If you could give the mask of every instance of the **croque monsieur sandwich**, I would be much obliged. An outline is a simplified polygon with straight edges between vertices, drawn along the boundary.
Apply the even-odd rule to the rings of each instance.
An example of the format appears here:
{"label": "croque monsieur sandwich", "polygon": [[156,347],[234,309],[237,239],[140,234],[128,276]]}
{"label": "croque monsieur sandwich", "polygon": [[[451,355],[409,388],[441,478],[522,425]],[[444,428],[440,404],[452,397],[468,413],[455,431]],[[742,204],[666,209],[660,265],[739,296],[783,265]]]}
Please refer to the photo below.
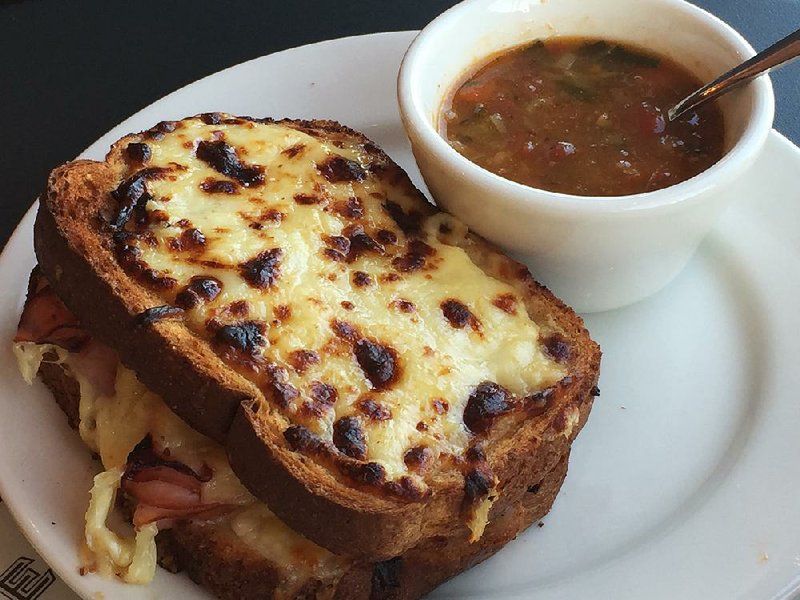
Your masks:
{"label": "croque monsieur sandwich", "polygon": [[[601,354],[577,315],[534,281],[526,269],[429,204],[397,165],[362,135],[330,121],[271,121],[213,113],[159,125],[116,142],[104,162],[75,161],[53,171],[35,223],[35,248],[40,267],[33,274],[14,347],[26,380],[40,375],[105,469],[95,479],[86,516],[85,568],[140,583],[152,578],[157,559],[167,568],[182,569],[221,598],[415,598],[490,555],[548,511],[565,476],[570,445],[590,414]],[[111,511],[126,513],[134,529],[126,534],[108,525]]]}

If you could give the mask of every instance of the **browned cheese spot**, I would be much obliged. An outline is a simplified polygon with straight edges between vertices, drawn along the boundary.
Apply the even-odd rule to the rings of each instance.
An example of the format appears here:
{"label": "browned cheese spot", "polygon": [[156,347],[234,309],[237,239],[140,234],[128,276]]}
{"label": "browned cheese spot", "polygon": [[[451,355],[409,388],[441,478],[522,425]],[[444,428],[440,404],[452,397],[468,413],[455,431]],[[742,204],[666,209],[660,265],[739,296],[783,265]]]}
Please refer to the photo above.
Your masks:
{"label": "browned cheese spot", "polygon": [[257,165],[247,165],[240,160],[236,150],[225,142],[221,141],[200,141],[196,151],[196,156],[221,174],[234,179],[246,187],[261,185],[264,181],[264,167]]}
{"label": "browned cheese spot", "polygon": [[279,223],[284,219],[286,215],[278,210],[274,208],[263,210],[258,217],[260,221],[264,221],[268,222]]}
{"label": "browned cheese spot", "polygon": [[195,264],[215,269],[225,269],[230,268],[231,265],[215,260],[210,260],[198,258],[190,256],[185,260],[191,264]]}
{"label": "browned cheese spot", "polygon": [[176,251],[189,251],[196,250],[205,246],[206,244],[206,239],[203,233],[199,230],[195,228],[191,228],[183,230],[179,237],[170,239],[169,244],[170,248]]}
{"label": "browned cheese spot", "polygon": [[390,272],[388,273],[384,273],[379,276],[380,283],[387,283],[396,282],[402,278],[396,273]]}
{"label": "browned cheese spot", "polygon": [[313,365],[319,364],[320,358],[316,352],[304,349],[300,349],[290,352],[287,358],[289,363],[298,374],[303,374]]}
{"label": "browned cheese spot", "polygon": [[494,382],[484,381],[478,385],[468,398],[464,413],[464,423],[473,433],[482,433],[488,430],[495,418],[513,410],[515,406],[513,396],[508,390]]}
{"label": "browned cheese spot", "polygon": [[324,441],[315,434],[305,427],[300,425],[293,425],[284,430],[284,437],[292,450],[301,452],[316,453],[323,452],[327,449]]}
{"label": "browned cheese spot", "polygon": [[492,301],[493,305],[505,312],[511,315],[517,315],[517,310],[516,306],[517,302],[516,297],[510,293],[504,293],[496,296]]}
{"label": "browned cheese spot", "polygon": [[362,226],[357,224],[351,224],[344,229],[342,233],[350,240],[350,250],[346,259],[350,262],[356,260],[360,255],[371,253],[382,255],[385,253],[384,247],[375,241],[371,236],[367,234]]}
{"label": "browned cheese spot", "polygon": [[367,339],[359,339],[354,346],[355,357],[358,363],[368,379],[376,390],[382,390],[391,386],[399,378],[400,368],[396,352],[393,348]]}
{"label": "browned cheese spot", "polygon": [[447,413],[449,409],[449,403],[442,398],[434,398],[432,401],[432,406],[435,412],[440,415]]}
{"label": "browned cheese spot", "polygon": [[423,421],[421,421],[416,424],[416,429],[421,432],[425,432],[429,429],[429,425]]}
{"label": "browned cheese spot", "polygon": [[368,398],[361,399],[357,404],[359,411],[373,421],[381,421],[388,420],[392,418],[391,410],[382,404],[376,401],[372,398],[366,397]]}
{"label": "browned cheese spot", "polygon": [[341,216],[350,219],[360,219],[364,214],[364,208],[362,202],[358,197],[353,196],[345,200],[335,202],[332,206],[332,209]]}
{"label": "browned cheese spot", "polygon": [[483,442],[478,441],[475,445],[471,446],[466,450],[465,455],[468,462],[473,463],[481,463],[486,462],[487,459]]}
{"label": "browned cheese spot", "polygon": [[151,156],[151,151],[149,147],[146,143],[136,142],[132,142],[127,145],[125,151],[125,157],[130,164],[141,166],[148,162]]}
{"label": "browned cheese spot", "polygon": [[409,240],[408,249],[404,255],[396,257],[392,260],[392,264],[395,269],[402,272],[411,272],[425,268],[427,259],[435,254],[435,250],[426,243],[419,240]]}
{"label": "browned cheese spot", "polygon": [[354,341],[358,335],[357,329],[349,323],[335,319],[330,322],[331,329],[337,337],[350,341]]}
{"label": "browned cheese spot", "polygon": [[365,460],[367,456],[367,449],[365,436],[358,418],[353,416],[341,418],[334,423],[333,428],[333,442],[335,447],[344,454],[352,458],[359,460]]}
{"label": "browned cheese spot", "polygon": [[409,469],[416,471],[423,471],[428,465],[432,458],[432,453],[429,447],[423,446],[416,446],[407,450],[404,456],[404,462]]}
{"label": "browned cheese spot", "polygon": [[382,150],[376,145],[370,141],[366,141],[362,146],[367,153],[373,157],[378,158],[383,158],[384,154]]}
{"label": "browned cheese spot", "polygon": [[376,238],[378,242],[384,245],[392,245],[397,243],[397,235],[393,232],[389,230],[385,229],[379,229],[376,233]]}
{"label": "browned cheese spot", "polygon": [[355,306],[352,302],[348,301],[341,301],[340,304],[344,309],[349,311],[354,309],[356,307]]}
{"label": "browned cheese spot", "polygon": [[284,149],[281,153],[285,156],[291,159],[297,156],[305,150],[306,146],[302,143],[298,143]]}
{"label": "browned cheese spot", "polygon": [[288,320],[291,316],[292,312],[290,306],[282,304],[283,305],[278,305],[273,308],[273,313],[275,317],[278,321],[284,321]]}
{"label": "browned cheese spot", "polygon": [[299,205],[312,205],[317,204],[321,202],[321,198],[315,195],[300,193],[296,193],[293,197],[294,201]]}
{"label": "browned cheese spot", "polygon": [[208,125],[218,125],[222,120],[222,115],[217,112],[210,112],[199,115],[200,120],[204,123]]}
{"label": "browned cheese spot", "polygon": [[241,299],[233,302],[229,304],[223,308],[224,313],[231,316],[231,317],[238,318],[246,317],[249,313],[249,303],[245,300]]}
{"label": "browned cheese spot", "polygon": [[415,312],[416,308],[414,304],[408,300],[402,299],[395,299],[390,303],[390,307],[396,308],[398,310],[404,313],[411,313]]}
{"label": "browned cheese spot", "polygon": [[144,230],[145,231],[136,232],[136,236],[138,237],[139,241],[151,247],[158,247],[158,240],[151,230]]}
{"label": "browned cheese spot", "polygon": [[[165,223],[169,221],[169,215],[165,212],[161,210],[158,209],[147,212],[146,221],[149,224],[158,224]],[[154,242],[156,237],[152,236]]]}
{"label": "browned cheese spot", "polygon": [[240,125],[245,126],[251,129],[253,128],[253,124],[250,117],[229,117],[222,120],[222,123],[232,125]]}
{"label": "browned cheese spot", "polygon": [[268,288],[273,285],[280,275],[280,261],[284,252],[279,248],[276,248],[262,252],[252,259],[240,265],[240,274],[251,286],[262,289]]}
{"label": "browned cheese spot", "polygon": [[284,409],[288,407],[292,401],[300,396],[299,391],[288,382],[288,374],[286,369],[273,364],[268,364],[266,370],[268,377],[268,381],[262,388],[262,390],[269,401]]}
{"label": "browned cheese spot", "polygon": [[259,321],[245,321],[240,323],[222,326],[217,329],[214,335],[213,341],[216,346],[231,349],[247,355],[253,356],[257,354],[260,348],[266,344],[266,327],[264,323]]}
{"label": "browned cheese spot", "polygon": [[365,287],[370,285],[373,283],[372,279],[368,273],[361,271],[354,271],[351,277],[352,283],[357,287]]}
{"label": "browned cheese spot", "polygon": [[342,262],[345,261],[350,250],[350,240],[346,237],[336,235],[338,236],[323,236],[323,241],[328,247],[324,251],[324,255],[336,261]]}
{"label": "browned cheese spot", "polygon": [[459,301],[451,298],[444,301],[440,305],[443,314],[453,328],[463,329],[468,324],[473,331],[480,332],[482,328],[480,322],[469,309],[468,307]]}
{"label": "browned cheese spot", "polygon": [[565,337],[558,333],[554,333],[544,337],[541,341],[545,351],[554,361],[561,363],[567,362],[570,357],[570,347]]}
{"label": "browned cheese spot", "polygon": [[161,167],[149,167],[141,170],[122,181],[110,194],[118,204],[118,211],[110,224],[115,229],[122,229],[135,213],[138,224],[146,223],[147,219],[146,206],[147,202],[153,198],[147,188],[147,180],[163,179],[170,173],[172,169]]}
{"label": "browned cheese spot", "polygon": [[184,312],[181,308],[168,305],[162,305],[149,308],[136,315],[134,319],[134,328],[146,326],[158,321],[175,318],[183,316]]}
{"label": "browned cheese spot", "polygon": [[209,194],[225,194],[230,195],[238,193],[239,186],[236,182],[228,180],[218,180],[211,178],[207,178],[201,182],[199,187],[203,191]]}
{"label": "browned cheese spot", "polygon": [[376,462],[358,463],[345,462],[339,464],[340,471],[357,483],[367,485],[374,486],[383,484],[386,480],[386,472],[384,467],[380,464]]}
{"label": "browned cheese spot", "polygon": [[472,504],[488,495],[494,486],[495,480],[493,475],[485,465],[480,465],[470,471],[465,475],[464,490],[464,500],[466,505]]}
{"label": "browned cheese spot", "polygon": [[192,224],[190,220],[184,218],[177,221],[176,221],[175,225],[180,228],[186,228],[191,227]]}
{"label": "browned cheese spot", "polygon": [[322,163],[317,165],[317,169],[323,177],[332,183],[347,182],[362,182],[366,177],[366,172],[358,162],[350,160],[341,156],[331,156]]}
{"label": "browned cheese spot", "polygon": [[386,201],[383,206],[389,215],[403,232],[408,236],[414,235],[419,232],[421,223],[423,216],[420,212],[413,210],[407,213],[404,210],[398,203],[391,201]]}
{"label": "browned cheese spot", "polygon": [[336,403],[338,396],[337,390],[332,385],[317,381],[311,384],[309,393],[311,398],[311,402],[306,402],[303,407],[305,412],[314,416],[320,417],[324,414]]}
{"label": "browned cheese spot", "polygon": [[346,261],[346,256],[342,254],[338,251],[331,248],[324,248],[322,252],[323,256],[327,257],[329,259],[338,262],[342,262]]}
{"label": "browned cheese spot", "polygon": [[181,307],[185,309],[190,309],[195,307],[204,302],[209,302],[214,300],[220,294],[222,287],[222,283],[215,278],[207,276],[194,276],[186,286],[176,295],[176,303]]}
{"label": "browned cheese spot", "polygon": [[145,137],[155,140],[160,140],[168,133],[173,132],[176,128],[177,123],[173,121],[162,121],[157,124],[145,132],[144,133]]}

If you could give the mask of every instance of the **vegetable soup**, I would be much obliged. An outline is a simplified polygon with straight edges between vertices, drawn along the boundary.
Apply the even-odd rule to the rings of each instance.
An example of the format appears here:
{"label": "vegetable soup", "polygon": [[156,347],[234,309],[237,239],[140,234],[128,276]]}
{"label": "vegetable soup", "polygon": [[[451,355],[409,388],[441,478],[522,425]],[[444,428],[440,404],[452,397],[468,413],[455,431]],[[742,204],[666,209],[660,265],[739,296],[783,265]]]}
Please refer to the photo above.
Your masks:
{"label": "vegetable soup", "polygon": [[442,112],[441,131],[450,144],[469,160],[501,176],[532,187],[569,194],[593,196],[614,196],[640,193],[667,187],[691,178],[714,164],[723,154],[724,128],[720,109],[714,101],[669,123],[665,111],[702,84],[696,77],[675,62],[640,49],[608,41],[580,38],[551,38],[507,51],[491,59],[454,90]]}

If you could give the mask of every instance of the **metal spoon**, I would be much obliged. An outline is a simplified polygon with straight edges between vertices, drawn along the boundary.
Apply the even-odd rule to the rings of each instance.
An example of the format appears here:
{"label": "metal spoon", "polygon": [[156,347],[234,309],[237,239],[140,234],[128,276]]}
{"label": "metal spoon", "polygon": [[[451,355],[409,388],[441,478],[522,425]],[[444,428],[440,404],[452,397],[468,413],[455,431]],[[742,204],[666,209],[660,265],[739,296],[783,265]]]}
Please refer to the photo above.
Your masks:
{"label": "metal spoon", "polygon": [[800,56],[800,28],[798,30],[742,63],[683,99],[667,112],[668,120],[672,121],[685,112],[698,106],[705,102],[748,82],[774,68],[784,65]]}

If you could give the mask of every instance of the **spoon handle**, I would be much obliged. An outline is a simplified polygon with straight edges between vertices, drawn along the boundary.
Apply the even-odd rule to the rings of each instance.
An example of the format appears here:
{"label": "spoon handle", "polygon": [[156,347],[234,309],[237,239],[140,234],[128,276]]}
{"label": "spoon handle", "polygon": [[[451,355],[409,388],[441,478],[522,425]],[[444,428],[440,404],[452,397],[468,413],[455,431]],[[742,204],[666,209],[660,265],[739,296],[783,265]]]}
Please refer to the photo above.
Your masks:
{"label": "spoon handle", "polygon": [[668,111],[668,120],[672,121],[685,112],[740,85],[748,82],[758,76],[786,63],[800,56],[800,28],[773,45],[732,69],[685,98]]}

